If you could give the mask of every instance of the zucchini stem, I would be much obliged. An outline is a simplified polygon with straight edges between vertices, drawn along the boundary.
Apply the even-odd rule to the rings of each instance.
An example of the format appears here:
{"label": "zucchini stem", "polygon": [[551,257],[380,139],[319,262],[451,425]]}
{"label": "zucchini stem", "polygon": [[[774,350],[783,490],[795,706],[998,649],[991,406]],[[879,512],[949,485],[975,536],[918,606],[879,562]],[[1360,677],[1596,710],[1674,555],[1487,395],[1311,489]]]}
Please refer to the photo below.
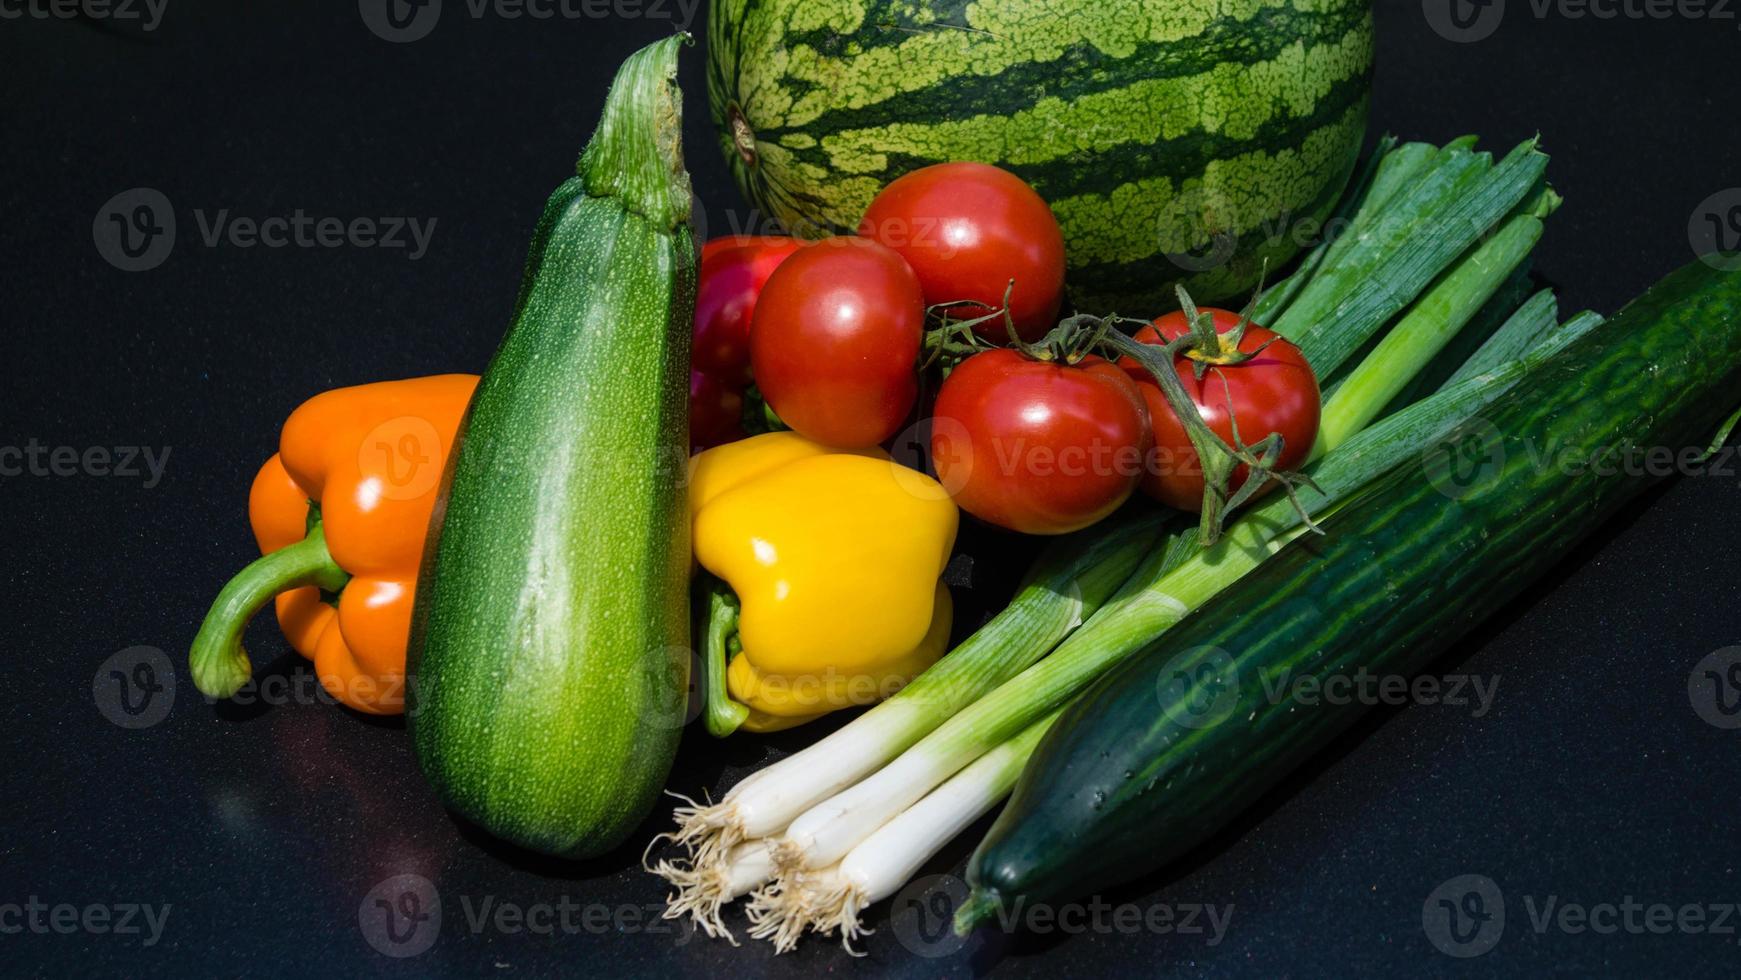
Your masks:
{"label": "zucchini stem", "polygon": [[577,163],[576,171],[589,197],[614,197],[622,207],[647,219],[661,230],[670,231],[690,218],[692,193],[681,150],[681,95],[677,83],[677,51],[693,41],[688,33],[680,32],[638,50],[622,63],[611,85],[599,123]]}

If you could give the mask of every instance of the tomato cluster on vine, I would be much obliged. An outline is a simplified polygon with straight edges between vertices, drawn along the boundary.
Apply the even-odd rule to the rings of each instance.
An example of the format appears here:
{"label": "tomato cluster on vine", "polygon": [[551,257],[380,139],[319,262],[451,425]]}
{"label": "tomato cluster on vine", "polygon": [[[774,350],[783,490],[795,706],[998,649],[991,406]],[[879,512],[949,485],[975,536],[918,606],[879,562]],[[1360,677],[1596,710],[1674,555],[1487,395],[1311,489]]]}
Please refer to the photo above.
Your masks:
{"label": "tomato cluster on vine", "polygon": [[[1142,326],[1133,340],[1172,352],[1177,387],[1129,353],[1114,359],[1100,320],[1099,332],[1058,324],[1065,297],[1065,250],[1058,223],[1043,198],[1015,174],[983,163],[948,163],[920,169],[888,184],[869,205],[855,233],[809,242],[778,236],[740,236],[707,242],[702,255],[691,390],[691,443],[698,450],[736,439],[772,418],[813,441],[844,450],[879,447],[922,416],[929,421],[928,465],[965,511],[986,522],[1028,534],[1063,534],[1092,525],[1118,509],[1136,490],[1179,510],[1197,511],[1206,500],[1202,450],[1234,452],[1233,489],[1253,478],[1252,467],[1290,471],[1308,460],[1321,412],[1318,382],[1296,346],[1229,310],[1184,307]],[[1277,435],[1281,451],[1261,461],[1246,449]]]}

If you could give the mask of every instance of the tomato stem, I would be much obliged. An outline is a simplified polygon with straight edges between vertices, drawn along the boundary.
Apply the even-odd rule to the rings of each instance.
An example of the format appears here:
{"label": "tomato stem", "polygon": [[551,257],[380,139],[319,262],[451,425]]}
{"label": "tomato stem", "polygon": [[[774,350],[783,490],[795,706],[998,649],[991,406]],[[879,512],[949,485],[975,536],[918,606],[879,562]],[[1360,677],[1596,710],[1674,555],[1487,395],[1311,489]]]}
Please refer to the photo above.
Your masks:
{"label": "tomato stem", "polygon": [[[1189,437],[1203,470],[1204,490],[1199,538],[1205,547],[1217,542],[1227,514],[1249,500],[1272,479],[1281,485],[1308,528],[1318,529],[1298,499],[1296,487],[1316,487],[1305,474],[1275,468],[1286,443],[1280,433],[1271,433],[1256,444],[1247,444],[1241,436],[1228,397],[1232,444],[1220,437],[1206,423],[1178,376],[1174,365],[1180,356],[1191,358],[1199,380],[1213,368],[1226,391],[1227,381],[1218,368],[1240,364],[1256,356],[1256,352],[1240,352],[1235,345],[1228,354],[1225,337],[1215,332],[1212,316],[1200,312],[1182,287],[1177,292],[1191,330],[1162,346],[1143,344],[1116,328],[1116,324],[1142,322],[1114,316],[1103,318],[1081,315],[1066,319],[1040,343],[1072,352],[1066,356],[1079,358],[1085,347],[1103,349],[1112,361],[1124,355],[1136,360],[1152,377]],[[1239,488],[1230,491],[1231,476],[1243,464],[1249,473]],[[1192,357],[1206,347],[1214,353],[1206,358]]]}
{"label": "tomato stem", "polygon": [[968,320],[953,320],[948,313],[951,308],[962,306],[984,307],[978,300],[957,300],[931,305],[926,309],[927,318],[935,317],[939,322],[938,326],[927,331],[922,342],[923,357],[919,366],[920,371],[927,370],[941,358],[946,356],[957,362],[984,350],[994,349],[996,345],[979,336],[975,329],[980,325],[1002,317],[1005,322],[1007,336],[1015,343],[1019,343],[1010,312],[1010,298],[1015,283],[1012,278],[1006,287],[1002,308]]}

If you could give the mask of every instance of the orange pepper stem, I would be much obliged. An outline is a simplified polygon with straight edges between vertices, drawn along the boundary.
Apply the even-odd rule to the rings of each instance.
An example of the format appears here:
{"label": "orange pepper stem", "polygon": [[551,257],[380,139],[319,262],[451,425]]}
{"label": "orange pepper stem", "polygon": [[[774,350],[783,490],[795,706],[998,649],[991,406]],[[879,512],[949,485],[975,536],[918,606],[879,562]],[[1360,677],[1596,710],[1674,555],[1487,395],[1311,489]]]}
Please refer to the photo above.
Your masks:
{"label": "orange pepper stem", "polygon": [[256,613],[279,594],[291,589],[313,585],[330,592],[341,590],[351,577],[332,558],[325,543],[323,526],[316,520],[303,540],[265,555],[249,564],[223,587],[201,625],[190,649],[189,666],[196,688],[209,697],[228,698],[234,695],[251,677],[251,663],[241,641],[245,628]]}
{"label": "orange pepper stem", "polygon": [[704,667],[705,671],[704,716],[708,732],[716,738],[724,738],[742,726],[749,716],[749,707],[731,699],[727,687],[727,674],[726,652],[729,639],[737,629],[739,617],[739,600],[726,583],[714,578],[707,587],[708,613]]}

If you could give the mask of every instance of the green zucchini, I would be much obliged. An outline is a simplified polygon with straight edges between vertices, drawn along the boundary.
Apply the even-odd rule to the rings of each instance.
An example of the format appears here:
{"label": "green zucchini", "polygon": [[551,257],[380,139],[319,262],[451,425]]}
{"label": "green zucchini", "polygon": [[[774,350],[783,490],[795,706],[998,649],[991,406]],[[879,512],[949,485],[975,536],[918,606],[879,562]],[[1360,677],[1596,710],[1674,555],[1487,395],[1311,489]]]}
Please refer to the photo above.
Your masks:
{"label": "green zucchini", "polygon": [[598,128],[579,160],[577,174],[553,192],[535,232],[511,326],[480,382],[451,455],[420,577],[409,648],[408,724],[422,769],[446,806],[500,838],[545,853],[574,857],[600,854],[620,842],[644,818],[663,786],[682,729],[689,669],[687,587],[689,548],[685,491],[689,339],[695,292],[696,246],[688,222],[691,196],[680,150],[680,95],[675,79],[679,35],[643,48],[624,63],[611,87]]}
{"label": "green zucchini", "polygon": [[1083,693],[1048,734],[1023,773],[1011,801],[969,862],[972,896],[956,917],[962,931],[1005,910],[1078,897],[1157,869],[1204,841],[1357,719],[1365,706],[1275,697],[1279,682],[1311,677],[1411,675],[1554,563],[1573,544],[1652,482],[1647,467],[1622,467],[1610,476],[1558,463],[1655,447],[1701,447],[1741,400],[1741,276],[1697,263],[1677,272],[1557,355],[1529,380],[1498,400],[1466,432],[1484,465],[1469,484],[1449,480],[1440,455],[1431,452],[1382,478],[1323,521],[1324,537],[1305,535]]}

